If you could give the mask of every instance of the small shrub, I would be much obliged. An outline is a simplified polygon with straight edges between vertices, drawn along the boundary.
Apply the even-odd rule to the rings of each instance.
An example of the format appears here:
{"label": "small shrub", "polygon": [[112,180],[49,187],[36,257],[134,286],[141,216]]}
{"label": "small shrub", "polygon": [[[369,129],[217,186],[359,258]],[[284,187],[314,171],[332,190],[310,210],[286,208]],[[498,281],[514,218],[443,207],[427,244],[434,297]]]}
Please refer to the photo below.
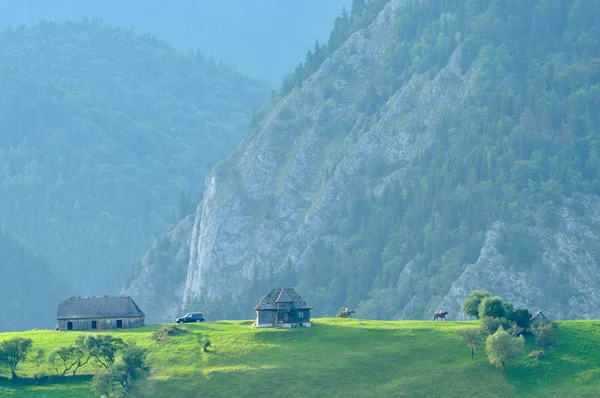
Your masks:
{"label": "small shrub", "polygon": [[524,333],[524,329],[520,327],[514,322],[510,322],[510,327],[508,328],[508,332],[513,336],[518,336],[523,334]]}
{"label": "small shrub", "polygon": [[471,350],[470,357],[474,359],[475,348],[481,344],[483,337],[481,330],[477,329],[463,329],[458,331],[458,335],[463,342],[468,345]]}
{"label": "small shrub", "polygon": [[546,352],[543,350],[532,350],[528,355],[529,358],[533,358],[537,360],[543,359],[546,355]]}
{"label": "small shrub", "polygon": [[113,397],[118,396],[120,389],[115,377],[110,371],[105,370],[99,372],[94,375],[91,383],[92,391],[96,393],[99,397]]}
{"label": "small shrub", "polygon": [[188,332],[187,330],[180,327],[176,325],[166,325],[151,335],[150,338],[158,342],[163,343],[167,341],[169,337],[174,336],[180,335]]}
{"label": "small shrub", "polygon": [[203,352],[208,352],[208,348],[212,346],[212,344],[210,340],[208,339],[203,339],[201,342],[201,347],[202,345]]}
{"label": "small shrub", "polygon": [[34,357],[33,356],[33,361],[36,365],[36,369],[35,378],[39,378],[43,375],[43,371],[42,367],[46,362],[46,354],[45,350],[40,348],[41,349],[38,349]]}

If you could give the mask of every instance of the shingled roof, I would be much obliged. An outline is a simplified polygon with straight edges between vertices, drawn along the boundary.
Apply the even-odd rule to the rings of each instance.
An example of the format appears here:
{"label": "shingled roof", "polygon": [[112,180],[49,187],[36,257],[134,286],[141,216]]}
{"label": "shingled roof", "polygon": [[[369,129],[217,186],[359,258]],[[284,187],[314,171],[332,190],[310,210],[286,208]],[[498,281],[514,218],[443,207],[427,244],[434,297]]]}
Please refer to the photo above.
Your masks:
{"label": "shingled roof", "polygon": [[144,314],[131,298],[126,296],[100,296],[98,297],[71,297],[62,301],[58,306],[57,315],[57,319],[78,319],[101,318],[131,318],[145,316]]}
{"label": "shingled roof", "polygon": [[289,303],[293,303],[293,308],[298,309],[312,309],[295,290],[291,288],[283,288],[281,289],[273,289],[261,299],[254,309],[257,310],[262,310],[277,309],[277,303],[281,303],[284,302]]}

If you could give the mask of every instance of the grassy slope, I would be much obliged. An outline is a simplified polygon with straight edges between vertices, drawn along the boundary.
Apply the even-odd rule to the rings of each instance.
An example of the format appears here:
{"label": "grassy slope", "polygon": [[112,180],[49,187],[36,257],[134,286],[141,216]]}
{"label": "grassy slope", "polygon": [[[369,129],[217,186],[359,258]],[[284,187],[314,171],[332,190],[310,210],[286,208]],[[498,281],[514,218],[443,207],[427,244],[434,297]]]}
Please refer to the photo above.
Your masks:
{"label": "grassy slope", "polygon": [[[197,396],[341,396],[349,397],[382,396],[413,397],[417,396],[528,397],[566,396],[573,397],[600,397],[600,321],[571,321],[559,322],[560,345],[550,352],[546,359],[538,361],[528,358],[502,372],[488,364],[484,355],[480,351],[474,360],[469,359],[469,349],[457,340],[456,329],[476,326],[475,322],[387,321],[367,321],[348,319],[317,319],[312,328],[285,330],[254,329],[249,326],[249,322],[227,321],[186,326],[190,333],[171,338],[169,342],[161,344],[147,338],[152,332],[159,329],[159,325],[114,333],[128,340],[134,340],[150,350],[148,361],[152,369],[147,377],[137,380],[132,391],[134,397]],[[43,386],[15,386],[5,381],[0,383],[0,395],[16,397],[92,397],[88,382],[80,380],[72,383]],[[19,335],[32,338],[36,347],[50,349],[73,340],[77,334],[51,331],[32,331],[0,334],[0,340]],[[210,338],[214,346],[209,353],[200,353],[200,339]],[[31,375],[35,371],[31,363],[25,363],[20,369],[21,375]]]}

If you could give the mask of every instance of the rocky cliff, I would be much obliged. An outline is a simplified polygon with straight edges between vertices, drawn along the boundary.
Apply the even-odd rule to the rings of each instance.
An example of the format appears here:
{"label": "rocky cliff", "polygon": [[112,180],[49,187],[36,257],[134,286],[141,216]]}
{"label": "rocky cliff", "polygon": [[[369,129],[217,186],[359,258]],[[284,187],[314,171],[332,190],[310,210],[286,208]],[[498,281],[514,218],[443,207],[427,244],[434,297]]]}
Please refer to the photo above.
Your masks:
{"label": "rocky cliff", "polygon": [[578,203],[572,199],[567,201],[559,212],[559,224],[553,228],[530,227],[525,229],[521,238],[530,245],[534,256],[533,261],[523,267],[516,267],[503,252],[503,237],[507,232],[507,225],[501,222],[494,223],[488,231],[478,259],[475,263],[467,265],[461,275],[454,283],[441,305],[448,311],[457,315],[459,319],[465,319],[465,314],[461,312],[462,303],[472,291],[477,289],[492,292],[511,302],[518,308],[528,308],[533,312],[541,310],[553,319],[592,319],[600,317],[600,293],[597,288],[600,283],[600,234],[600,199],[596,196],[582,197]]}
{"label": "rocky cliff", "polygon": [[126,293],[132,296],[138,305],[146,313],[146,322],[150,323],[163,322],[172,322],[179,314],[183,297],[184,281],[189,260],[189,255],[191,232],[194,220],[193,215],[189,215],[175,226],[163,237],[156,242],[153,246],[138,262],[126,284],[127,289]]}
{"label": "rocky cliff", "polygon": [[[189,260],[180,305],[204,311],[212,318],[250,318],[254,303],[272,287],[293,286],[313,305],[316,316],[333,315],[341,305],[356,306],[358,316],[373,318],[427,318],[441,304],[460,319],[460,305],[472,289],[484,289],[531,310],[540,309],[553,318],[586,318],[600,316],[596,286],[599,278],[598,175],[594,164],[597,155],[586,149],[591,131],[599,125],[593,117],[569,128],[581,104],[588,105],[600,94],[594,79],[567,83],[575,61],[559,61],[549,51],[567,51],[585,30],[566,10],[514,5],[472,7],[391,0],[366,28],[357,30],[301,84],[274,104],[238,148],[208,175],[204,197],[195,214],[190,239],[179,242],[184,250],[189,243]],[[556,18],[556,42],[550,42],[541,24],[544,12],[551,12]],[[589,137],[576,141],[583,128]],[[140,277],[132,285],[146,284]],[[506,16],[525,15],[516,20]]]}
{"label": "rocky cliff", "polygon": [[[243,300],[257,279],[266,286],[289,265],[297,275],[305,270],[318,240],[335,251],[341,237],[327,233],[327,227],[339,214],[348,211],[342,207],[353,195],[350,185],[356,185],[361,190],[383,191],[387,182],[401,178],[402,168],[391,173],[375,187],[365,178],[360,169],[380,158],[390,164],[408,163],[420,154],[431,139],[430,123],[437,118],[444,107],[459,101],[466,93],[471,80],[459,71],[456,53],[434,79],[429,80],[417,75],[395,93],[384,106],[377,122],[367,128],[361,126],[364,116],[356,112],[372,77],[383,73],[380,59],[394,41],[395,31],[392,21],[395,8],[402,7],[402,1],[389,3],[368,30],[355,33],[303,86],[284,97],[262,122],[260,128],[237,153],[217,168],[207,180],[206,195],[197,213],[192,235],[190,261],[184,296],[184,305],[194,301],[223,303],[219,316],[242,316],[250,314],[247,302]],[[279,121],[293,119],[293,129],[281,129]],[[328,131],[328,125],[340,126],[333,134]],[[352,82],[344,77],[351,70]],[[234,303],[236,309],[229,309],[226,303]],[[335,95],[327,96],[328,87]]]}

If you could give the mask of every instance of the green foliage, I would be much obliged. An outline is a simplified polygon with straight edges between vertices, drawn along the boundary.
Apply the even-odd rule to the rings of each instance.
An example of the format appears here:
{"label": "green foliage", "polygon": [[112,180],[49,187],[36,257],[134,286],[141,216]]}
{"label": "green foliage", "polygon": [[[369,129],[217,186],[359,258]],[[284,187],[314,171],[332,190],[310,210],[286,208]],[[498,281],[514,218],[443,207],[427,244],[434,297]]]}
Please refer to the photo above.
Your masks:
{"label": "green foliage", "polygon": [[203,352],[208,352],[208,348],[212,346],[212,344],[211,340],[207,339],[203,339],[201,342],[201,345]]}
{"label": "green foliage", "polygon": [[504,371],[506,366],[507,365],[516,361],[524,352],[524,340],[523,336],[516,337],[508,333],[500,326],[495,333],[487,337],[486,342],[486,350],[490,363],[500,368]]}
{"label": "green foliage", "polygon": [[481,320],[480,329],[482,334],[489,335],[493,334],[501,327],[508,327],[508,323],[506,318],[488,317],[482,317]]}
{"label": "green foliage", "polygon": [[97,394],[109,397],[121,397],[126,394],[132,380],[141,370],[147,370],[146,357],[146,350],[134,344],[126,344],[121,346],[121,356],[118,362],[113,363],[105,369],[95,374],[92,380],[92,388]]}
{"label": "green foliage", "polygon": [[491,293],[477,290],[475,290],[469,295],[463,304],[462,311],[467,315],[479,319],[479,309],[480,305],[484,298],[491,297]]}
{"label": "green foliage", "polygon": [[40,348],[36,351],[35,357],[34,355],[31,359],[35,364],[37,369],[36,370],[36,377],[38,377],[42,375],[42,369],[47,360],[46,356],[46,352],[44,349]]}
{"label": "green foliage", "polygon": [[530,327],[530,320],[532,316],[531,312],[529,310],[525,309],[518,309],[514,312],[513,319],[513,320],[518,327],[522,328],[524,332],[528,331]]}
{"label": "green foliage", "polygon": [[483,340],[483,335],[479,329],[473,328],[463,329],[458,331],[458,335],[463,342],[469,346],[470,350],[470,357],[474,359],[475,349],[481,344]]}
{"label": "green foliage", "polygon": [[73,344],[68,346],[56,347],[48,357],[48,361],[54,369],[57,376],[63,376],[72,369],[72,375],[74,376],[78,370],[87,365],[92,359],[106,370],[114,363],[116,352],[126,346],[122,339],[109,335],[78,335]]}
{"label": "green foliage", "polygon": [[142,370],[148,370],[148,366],[146,362],[147,352],[144,348],[134,343],[126,345],[122,351],[121,364],[126,382],[125,388],[133,378]]}
{"label": "green foliage", "polygon": [[506,306],[504,302],[501,298],[496,296],[492,297],[484,297],[480,304],[478,313],[479,317],[484,318],[488,317],[493,318],[506,318],[507,314]]}
{"label": "green foliage", "polygon": [[175,336],[183,334],[187,332],[187,330],[180,327],[176,325],[166,325],[151,335],[151,339],[152,339],[158,342],[163,343],[167,342],[170,336]]}
{"label": "green foliage", "polygon": [[[504,230],[501,238],[498,244],[498,249],[507,259],[513,268],[520,271],[530,269],[537,259],[539,246],[536,240],[528,232],[525,226],[519,225],[511,225]],[[552,212],[548,210],[548,214],[556,214],[556,208]]]}
{"label": "green foliage", "polygon": [[116,378],[111,371],[100,371],[94,375],[91,386],[93,391],[99,396],[108,398],[117,397],[120,395],[121,391],[116,381]]}
{"label": "green foliage", "polygon": [[508,333],[513,336],[522,336],[524,332],[526,330],[520,327],[515,323],[514,322],[510,322],[509,324],[510,326],[507,330]]}
{"label": "green foliage", "polygon": [[535,337],[536,344],[545,351],[558,343],[556,327],[555,323],[548,321],[545,322],[539,321],[532,324],[531,330]]}
{"label": "green foliage", "polygon": [[0,363],[9,367],[12,380],[17,378],[16,368],[19,364],[27,359],[27,355],[33,344],[33,340],[28,338],[16,337],[9,340],[4,340],[0,345]]}
{"label": "green foliage", "polygon": [[57,375],[64,376],[72,369],[72,375],[74,376],[78,370],[88,364],[90,356],[86,348],[86,337],[83,335],[78,335],[74,343],[69,346],[55,348],[50,355],[48,359],[49,362],[55,370]]}
{"label": "green foliage", "polygon": [[[334,22],[334,26],[326,45],[321,45],[317,39],[314,49],[308,51],[304,62],[299,64],[296,68],[293,73],[288,74],[284,77],[280,93],[281,96],[285,96],[296,87],[300,87],[305,80],[318,69],[328,56],[331,56],[353,33],[370,25],[386,4],[386,0],[372,0],[368,2],[361,1],[353,1],[350,15],[344,7],[341,15],[336,18]],[[370,104],[367,106],[377,106],[377,104]],[[350,74],[347,78],[353,78]],[[350,73],[353,71],[348,69]]]}
{"label": "green foliage", "polygon": [[94,358],[102,367],[107,368],[114,363],[116,353],[119,349],[123,348],[125,343],[120,338],[109,335],[102,335],[94,336],[93,335],[87,337],[85,341],[86,348],[90,358]]}

